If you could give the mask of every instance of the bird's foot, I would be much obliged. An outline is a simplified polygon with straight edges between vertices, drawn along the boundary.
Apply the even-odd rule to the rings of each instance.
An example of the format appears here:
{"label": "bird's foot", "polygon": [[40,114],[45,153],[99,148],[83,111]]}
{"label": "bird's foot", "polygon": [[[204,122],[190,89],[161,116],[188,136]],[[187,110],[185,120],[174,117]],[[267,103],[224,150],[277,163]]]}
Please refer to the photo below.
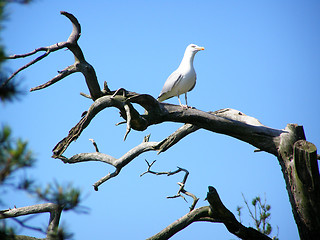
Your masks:
{"label": "bird's foot", "polygon": [[180,106],[184,109],[190,109],[188,108],[192,109],[193,107],[186,105],[181,104]]}

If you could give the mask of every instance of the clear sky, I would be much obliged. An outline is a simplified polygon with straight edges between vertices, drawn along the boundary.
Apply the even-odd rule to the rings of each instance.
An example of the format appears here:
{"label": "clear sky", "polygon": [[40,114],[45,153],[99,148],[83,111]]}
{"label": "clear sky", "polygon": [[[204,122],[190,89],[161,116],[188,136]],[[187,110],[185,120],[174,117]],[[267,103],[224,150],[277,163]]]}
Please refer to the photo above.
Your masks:
{"label": "clear sky", "polygon": [[[283,130],[288,123],[303,125],[308,141],[320,147],[319,102],[320,76],[320,1],[100,1],[53,1],[37,0],[26,6],[11,4],[8,8],[9,18],[2,33],[2,39],[8,54],[21,54],[42,46],[47,46],[67,39],[71,30],[70,20],[59,14],[61,10],[70,12],[77,17],[82,27],[82,34],[79,42],[87,61],[94,66],[101,86],[105,80],[111,89],[123,88],[157,97],[167,77],[180,63],[186,46],[191,43],[206,47],[204,51],[197,53],[194,63],[198,78],[196,87],[188,96],[188,104],[204,111],[212,111],[224,108],[233,108],[258,119],[267,126]],[[262,197],[266,194],[267,201],[271,206],[273,236],[279,227],[279,239],[299,239],[281,170],[276,158],[268,153],[254,153],[254,147],[230,137],[201,130],[190,135],[165,153],[158,155],[154,152],[145,153],[134,160],[115,178],[102,185],[97,193],[91,185],[114,168],[98,162],[67,165],[51,157],[53,148],[80,119],[82,112],[88,109],[92,102],[80,96],[80,92],[88,93],[83,76],[79,73],[71,75],[50,88],[31,93],[26,90],[43,83],[55,76],[58,71],[73,63],[73,56],[68,50],[54,53],[39,63],[19,74],[17,78],[27,93],[18,101],[0,106],[0,122],[12,126],[14,136],[27,140],[37,159],[36,167],[20,174],[32,176],[43,186],[55,180],[61,183],[71,183],[82,190],[84,198],[82,204],[90,208],[89,214],[63,213],[61,221],[74,234],[74,239],[146,239],[187,213],[190,202],[186,203],[181,199],[166,199],[166,196],[174,195],[178,189],[177,182],[182,180],[182,175],[168,177],[151,175],[139,176],[147,167],[144,160],[158,160],[154,167],[155,171],[175,170],[177,165],[190,171],[186,189],[201,198],[197,207],[208,205],[204,200],[209,184],[215,187],[225,205],[235,214],[237,206],[244,206],[241,192],[249,200],[258,195]],[[151,133],[151,141],[160,141],[183,124],[167,123],[151,127],[143,132],[132,131],[124,143],[125,125],[115,126],[115,123],[122,121],[116,109],[106,109],[97,116],[76,142],[71,144],[65,155],[69,157],[77,153],[95,151],[88,138],[95,138],[101,152],[118,158],[142,141],[144,136]],[[205,239],[209,236],[215,239],[237,239],[220,224],[204,223],[195,223],[171,239]],[[1,208],[26,206],[34,203],[32,198],[22,193],[8,193],[5,199],[9,205]],[[28,62],[30,59],[10,60],[6,66],[13,71]],[[45,215],[34,220],[36,225],[45,226],[49,218]],[[247,212],[243,210],[243,225],[252,226]],[[37,233],[20,230],[22,234],[41,236]],[[177,98],[172,98],[168,102],[178,104]]]}

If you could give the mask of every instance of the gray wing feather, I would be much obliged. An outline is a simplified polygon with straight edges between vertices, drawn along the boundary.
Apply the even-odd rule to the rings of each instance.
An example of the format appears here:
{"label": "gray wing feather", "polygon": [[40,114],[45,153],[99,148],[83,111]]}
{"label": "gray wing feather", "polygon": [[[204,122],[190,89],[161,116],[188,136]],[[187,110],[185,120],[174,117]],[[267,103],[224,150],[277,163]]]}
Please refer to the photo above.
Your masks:
{"label": "gray wing feather", "polygon": [[179,83],[182,78],[182,75],[178,72],[174,71],[176,72],[174,72],[170,75],[166,81],[160,94],[159,97],[164,94],[171,91],[173,87]]}
{"label": "gray wing feather", "polygon": [[196,84],[196,81],[197,77],[195,75],[195,78],[194,85],[191,87],[189,91],[193,90]]}

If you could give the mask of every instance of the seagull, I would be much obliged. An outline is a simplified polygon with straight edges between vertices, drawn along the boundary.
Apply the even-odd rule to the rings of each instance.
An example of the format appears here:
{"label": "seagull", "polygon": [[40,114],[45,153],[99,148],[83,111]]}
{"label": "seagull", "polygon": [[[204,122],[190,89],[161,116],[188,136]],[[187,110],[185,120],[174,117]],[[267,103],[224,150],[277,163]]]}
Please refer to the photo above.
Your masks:
{"label": "seagull", "polygon": [[[200,47],[194,44],[189,44],[186,49],[182,60],[178,68],[169,76],[164,85],[163,88],[158,97],[158,101],[161,102],[172,97],[177,96],[179,101],[180,105],[188,108],[187,99],[187,92],[191,91],[194,87],[196,83],[196,73],[193,64],[194,57],[197,52],[204,49],[204,47]],[[185,94],[185,98],[186,104],[185,106],[181,104],[180,97],[181,94]]]}

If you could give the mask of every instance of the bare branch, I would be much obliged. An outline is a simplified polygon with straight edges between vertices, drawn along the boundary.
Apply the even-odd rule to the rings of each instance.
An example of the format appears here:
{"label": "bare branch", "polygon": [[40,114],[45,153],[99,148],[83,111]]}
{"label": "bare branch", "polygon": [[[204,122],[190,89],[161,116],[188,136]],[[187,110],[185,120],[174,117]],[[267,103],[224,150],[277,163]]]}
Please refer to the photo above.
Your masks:
{"label": "bare branch", "polygon": [[86,98],[91,99],[91,96],[82,92],[80,92],[80,95]]}
{"label": "bare branch", "polygon": [[59,74],[47,82],[36,87],[30,89],[31,92],[34,91],[38,90],[43,89],[50,86],[66,77],[67,76],[73,73],[78,72],[78,70],[75,64],[70,66],[69,66],[61,71],[58,71]]}
{"label": "bare branch", "polygon": [[[190,132],[190,128],[194,128],[188,124],[181,127],[173,133],[170,136],[159,142],[149,142],[149,139],[143,141],[142,143],[130,150],[128,152],[118,159],[106,154],[98,152],[92,153],[80,153],[75,155],[70,158],[67,158],[63,156],[59,155],[53,157],[60,159],[65,163],[73,164],[82,162],[91,161],[98,161],[109,164],[115,167],[116,169],[115,173],[110,173],[94,184],[95,189],[98,189],[98,185],[99,186],[106,181],[116,176],[120,173],[121,169],[142,153],[149,151],[164,151],[175,144],[185,136],[187,136],[183,132]],[[163,148],[163,146],[167,146],[165,150]],[[174,141],[171,140],[174,139]]]}
{"label": "bare branch", "polygon": [[44,232],[43,229],[36,227],[30,226],[24,223],[27,221],[20,221],[19,219],[13,218],[12,219],[12,220],[18,223],[18,224],[24,228],[29,229],[35,231],[37,231],[41,233],[46,234],[45,230]]}
{"label": "bare branch", "polygon": [[54,52],[63,48],[68,48],[73,54],[75,58],[75,63],[61,71],[58,75],[47,82],[39,86],[32,88],[31,91],[39,90],[47,87],[55,83],[69,75],[76,72],[81,72],[84,76],[88,87],[90,92],[91,98],[94,100],[98,98],[102,95],[94,68],[85,60],[84,55],[82,51],[77,42],[81,34],[81,27],[77,19],[71,14],[67,12],[61,11],[61,14],[67,17],[71,21],[73,28],[71,33],[67,41],[54,44],[50,46],[37,48],[35,50],[25,54],[15,55],[8,57],[10,59],[14,59],[27,57],[35,54],[41,51],[45,51],[45,53],[36,58],[14,72],[3,84],[3,85],[7,84],[10,80],[20,72],[46,57],[52,52]]}
{"label": "bare branch", "polygon": [[[191,126],[188,131],[183,131],[183,137],[201,128],[214,132],[231,136],[246,142],[258,148],[262,151],[268,152],[278,156],[278,150],[282,136],[290,133],[290,132],[270,128],[263,125],[256,119],[233,109],[225,109],[214,112],[205,112],[195,109],[190,108],[186,109],[180,106],[157,102],[152,96],[144,94],[140,95],[136,93],[130,92],[119,88],[116,92],[111,92],[112,96],[109,95],[101,97],[94,102],[88,111],[86,116],[80,120],[80,121],[75,127],[71,129],[68,136],[57,144],[53,151],[54,157],[62,155],[70,143],[78,138],[83,130],[88,126],[93,117],[102,110],[108,107],[115,107],[119,109],[122,117],[126,120],[127,124],[126,137],[131,129],[143,131],[150,125],[159,124],[166,121],[174,122],[187,123]],[[146,109],[146,113],[141,115],[134,108],[131,103],[137,103]],[[171,141],[166,141],[167,146],[163,146],[163,151],[171,146]],[[175,144],[175,139],[171,138],[172,144]]]}
{"label": "bare branch", "polygon": [[131,115],[129,106],[126,104],[125,103],[124,108],[126,113],[127,119],[127,125],[126,132],[124,137],[124,141],[125,141],[127,136],[131,130]]}
{"label": "bare branch", "polygon": [[155,235],[147,239],[150,240],[163,240],[168,239],[178,232],[182,230],[194,222],[203,221],[217,223],[215,222],[222,223],[225,225],[229,232],[242,239],[251,239],[272,240],[269,237],[250,227],[247,228],[237,221],[234,215],[223,205],[217,192],[214,188],[210,186],[209,191],[207,195],[207,199],[210,204],[210,206],[201,207],[191,211],[184,216],[177,220]]}
{"label": "bare branch", "polygon": [[59,50],[67,46],[68,43],[66,42],[62,42],[46,47],[42,47],[38,48],[31,52],[25,54],[15,55],[13,55],[6,58],[11,59],[23,58],[34,54],[40,51],[45,51],[45,53],[36,58],[20,68],[11,75],[2,85],[3,86],[5,85],[14,77],[20,72],[27,68],[46,57],[52,52]]}
{"label": "bare branch", "polygon": [[47,51],[48,49],[48,47],[42,47],[38,48],[28,53],[22,54],[16,54],[6,57],[8,59],[13,59],[24,58],[32,55],[40,51]]}
{"label": "bare branch", "polygon": [[[141,144],[127,153],[122,157],[112,162],[106,162],[117,168],[116,174],[108,174],[101,183],[119,174],[121,168],[127,164],[140,154],[146,151],[155,150],[160,153],[168,149],[184,137],[200,128],[204,128],[213,131],[226,134],[240,139],[259,147],[260,149],[277,154],[277,144],[279,144],[281,134],[286,133],[285,131],[273,129],[263,126],[259,121],[236,110],[228,109],[206,113],[196,109],[186,109],[176,105],[166,104],[157,102],[157,107],[154,107],[155,102],[151,101],[152,97],[148,95],[141,95],[118,88],[117,92],[112,92],[108,95],[101,97],[92,104],[89,109],[76,126],[69,131],[69,135],[58,143],[53,150],[53,157],[62,159],[64,162],[75,163],[74,160],[81,161],[96,161],[93,156],[89,157],[88,153],[81,155],[81,153],[69,159],[61,156],[72,141],[76,140],[91,121],[99,112],[108,107],[115,107],[119,109],[121,114],[127,121],[127,130],[125,136],[126,137],[131,128],[142,131],[150,125],[160,123],[166,121],[183,122],[188,121],[196,124],[186,124],[161,142],[145,143]],[[149,110],[148,114],[141,115],[135,110],[130,101],[140,104]]]}
{"label": "bare branch", "polygon": [[147,171],[146,171],[141,174],[140,173],[140,177],[141,177],[146,174],[149,173],[156,174],[157,176],[157,173],[153,171],[150,170],[152,166],[156,161],[155,159],[151,164],[145,159],[146,163],[147,163],[148,167]]}
{"label": "bare branch", "polygon": [[98,187],[103,183],[112,178],[117,176],[120,172],[122,168],[116,168],[116,169],[113,173],[109,173],[104,177],[102,178],[93,185],[95,191],[98,191]]}
{"label": "bare branch", "polygon": [[9,209],[0,211],[0,219],[8,218],[12,218],[20,216],[28,215],[33,214],[48,212],[50,213],[50,218],[47,230],[47,235],[54,231],[54,230],[58,228],[59,223],[61,215],[62,209],[58,204],[50,203],[46,203],[42,204],[39,204],[25,207]]}
{"label": "bare branch", "polygon": [[60,15],[61,14],[67,17],[71,22],[73,26],[72,32],[71,33],[67,41],[70,42],[77,42],[81,35],[81,28],[80,24],[77,19],[73,15],[69,13],[64,11],[60,11]]}
{"label": "bare branch", "polygon": [[208,206],[204,207],[201,207],[189,212],[185,215],[168,226],[160,232],[153,236],[147,239],[148,240],[164,240],[168,239],[178,232],[182,230],[190,225],[194,222],[198,221],[201,219],[207,219],[207,221],[209,221],[213,220],[213,219],[209,217],[209,210],[210,210]]}
{"label": "bare branch", "polygon": [[180,193],[182,193],[188,196],[193,198],[193,202],[191,206],[190,205],[190,210],[191,212],[194,208],[199,199],[193,194],[185,190],[185,185],[189,172],[185,169],[178,167],[178,169],[174,171],[166,172],[159,172],[151,171],[152,164],[153,165],[156,161],[155,159],[151,164],[146,160],[145,160],[148,166],[148,167],[147,171],[141,174],[140,177],[148,173],[156,175],[165,175],[170,176],[178,173],[182,171],[186,173],[185,174],[182,182],[178,182],[178,184],[180,187],[176,195],[172,196],[168,196],[167,198],[175,198],[180,197],[184,199],[187,202],[186,198]]}
{"label": "bare branch", "polygon": [[[144,118],[140,116],[138,112],[133,108],[132,104],[126,102],[126,98],[122,96],[116,95],[118,96],[112,96],[108,95],[99,98],[92,104],[84,117],[80,120],[78,124],[69,131],[69,135],[58,143],[53,150],[53,157],[57,158],[62,155],[72,141],[74,141],[79,137],[81,133],[89,124],[94,117],[101,111],[106,108],[110,107],[114,107],[118,108],[121,112],[123,116],[127,116],[126,112],[128,112],[129,120],[130,123],[125,136],[128,134],[128,129],[132,129],[131,128],[133,122],[135,129],[145,130],[147,126]],[[135,119],[133,121],[129,119]],[[127,105],[127,107],[124,106]]]}
{"label": "bare branch", "polygon": [[95,141],[93,140],[95,139],[89,139],[93,144],[95,148],[96,152],[99,152],[98,147]]}

